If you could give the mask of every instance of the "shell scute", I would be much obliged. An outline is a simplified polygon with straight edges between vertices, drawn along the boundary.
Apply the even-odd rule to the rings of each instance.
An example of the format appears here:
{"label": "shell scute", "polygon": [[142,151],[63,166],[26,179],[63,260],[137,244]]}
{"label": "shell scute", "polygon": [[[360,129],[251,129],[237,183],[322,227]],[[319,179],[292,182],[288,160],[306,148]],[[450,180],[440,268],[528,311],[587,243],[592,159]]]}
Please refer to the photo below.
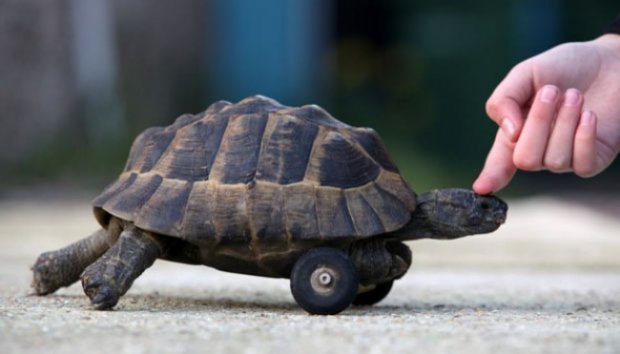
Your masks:
{"label": "shell scute", "polygon": [[259,161],[257,169],[257,179],[284,185],[302,181],[305,175],[306,167],[310,158],[311,153],[314,140],[319,130],[317,126],[304,124],[304,122],[294,117],[285,115],[278,119],[271,119],[266,130],[266,134],[259,157]]}
{"label": "shell scute", "polygon": [[284,222],[284,213],[283,209],[284,203],[284,193],[282,187],[278,185],[265,183],[257,183],[254,187],[248,190],[247,195],[249,224],[256,247],[263,251],[267,251],[273,248],[279,248],[286,234],[286,230]]}
{"label": "shell scute", "polygon": [[114,215],[122,219],[133,221],[140,210],[157,189],[164,179],[158,174],[138,174],[132,183],[122,190],[120,190],[112,196],[101,206],[104,210],[108,211],[112,210]]}
{"label": "shell scute", "polygon": [[216,189],[213,212],[213,214],[209,216],[213,221],[215,228],[215,235],[217,235],[218,243],[222,245],[250,244],[251,239],[251,234],[249,226],[249,217],[244,186],[219,184],[215,187]]}
{"label": "shell scute", "polygon": [[133,171],[143,173],[150,171],[154,167],[166,150],[174,138],[176,132],[173,130],[166,130],[160,127],[153,127],[146,130],[137,137],[132,146],[127,163],[125,167],[125,171]]}
{"label": "shell scute", "polygon": [[398,168],[387,152],[385,145],[376,132],[370,128],[355,128],[351,130],[351,134],[355,139],[373,159],[385,169],[392,172],[398,173]]}
{"label": "shell scute", "polygon": [[302,183],[300,184],[287,186],[284,188],[285,196],[284,206],[285,214],[285,225],[290,235],[292,240],[296,241],[315,238],[320,234],[317,216],[316,195],[315,186],[311,184]]}
{"label": "shell scute", "polygon": [[381,171],[381,167],[355,143],[342,134],[337,131],[329,131],[325,136],[318,148],[313,159],[310,162],[308,174],[317,182],[321,185],[342,188],[350,188],[363,185],[372,181],[378,176]]}
{"label": "shell scute", "polygon": [[217,235],[213,217],[215,215],[217,207],[216,202],[216,193],[217,185],[209,181],[194,182],[188,199],[181,231],[180,237],[184,238],[189,237],[199,244],[217,243]]}
{"label": "shell scute", "polygon": [[176,234],[180,234],[183,220],[188,199],[191,191],[192,183],[185,181],[165,178],[151,196],[140,209],[135,219],[135,224],[148,225],[150,231],[166,234],[171,230]]}
{"label": "shell scute", "polygon": [[343,190],[331,188],[316,188],[316,208],[320,234],[323,236],[328,235],[331,237],[344,237],[356,234],[356,230],[347,205]]}
{"label": "shell scute", "polygon": [[231,117],[221,142],[219,150],[208,178],[215,181],[225,184],[247,183],[254,179],[256,172],[258,156],[267,120],[267,115],[262,113],[249,114]]}

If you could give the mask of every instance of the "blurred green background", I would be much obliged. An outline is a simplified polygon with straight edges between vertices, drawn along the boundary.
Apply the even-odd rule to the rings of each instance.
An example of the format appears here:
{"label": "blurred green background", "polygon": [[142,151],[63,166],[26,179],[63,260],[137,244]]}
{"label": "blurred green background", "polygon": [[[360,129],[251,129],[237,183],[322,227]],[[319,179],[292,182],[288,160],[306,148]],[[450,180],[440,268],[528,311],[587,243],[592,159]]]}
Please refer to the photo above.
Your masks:
{"label": "blurred green background", "polygon": [[[620,10],[617,1],[484,1],[260,0],[167,1],[163,0],[0,0],[0,195],[37,186],[66,186],[82,190],[98,190],[122,170],[132,138],[148,126],[170,124],[179,114],[200,112],[217,99],[236,101],[253,94],[264,94],[290,106],[315,102],[348,124],[373,127],[382,135],[399,166],[417,191],[450,186],[469,187],[482,166],[496,129],[484,114],[484,103],[496,85],[514,64],[562,42],[595,39]],[[586,181],[573,176],[521,172],[502,195],[522,195],[545,192],[596,191],[617,191],[620,171],[616,162],[605,173]]]}

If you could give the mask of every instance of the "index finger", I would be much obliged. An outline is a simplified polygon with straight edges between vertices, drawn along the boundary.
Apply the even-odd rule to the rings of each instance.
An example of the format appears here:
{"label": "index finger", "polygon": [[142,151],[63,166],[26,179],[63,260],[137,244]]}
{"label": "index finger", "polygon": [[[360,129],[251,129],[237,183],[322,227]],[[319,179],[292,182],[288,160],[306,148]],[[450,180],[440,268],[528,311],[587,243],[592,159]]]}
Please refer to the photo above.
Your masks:
{"label": "index finger", "polygon": [[488,155],[483,168],[480,174],[473,185],[473,189],[476,193],[485,195],[493,193],[505,187],[513,177],[517,169],[513,162],[513,155],[515,143],[511,142],[502,129],[498,129],[494,143]]}

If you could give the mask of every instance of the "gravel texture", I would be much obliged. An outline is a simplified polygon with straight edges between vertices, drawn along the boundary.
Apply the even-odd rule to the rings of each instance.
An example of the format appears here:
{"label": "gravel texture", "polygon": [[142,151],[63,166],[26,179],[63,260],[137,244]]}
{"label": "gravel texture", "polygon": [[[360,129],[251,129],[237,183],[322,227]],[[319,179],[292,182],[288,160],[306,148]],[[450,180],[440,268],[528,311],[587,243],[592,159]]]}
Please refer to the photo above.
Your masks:
{"label": "gravel texture", "polygon": [[114,311],[97,312],[90,309],[86,298],[77,284],[46,297],[29,296],[30,266],[40,252],[61,247],[88,234],[97,227],[86,200],[0,200],[0,353],[111,353],[220,353],[409,353],[413,352],[434,353],[620,353],[620,219],[580,205],[549,198],[509,201],[510,209],[507,224],[494,234],[449,241],[423,241],[411,243],[415,263],[407,275],[396,283],[388,298],[375,307],[352,308],[336,316],[310,316],[297,307],[290,293],[288,281],[230,274],[199,266],[191,266],[159,261],[139,278]]}

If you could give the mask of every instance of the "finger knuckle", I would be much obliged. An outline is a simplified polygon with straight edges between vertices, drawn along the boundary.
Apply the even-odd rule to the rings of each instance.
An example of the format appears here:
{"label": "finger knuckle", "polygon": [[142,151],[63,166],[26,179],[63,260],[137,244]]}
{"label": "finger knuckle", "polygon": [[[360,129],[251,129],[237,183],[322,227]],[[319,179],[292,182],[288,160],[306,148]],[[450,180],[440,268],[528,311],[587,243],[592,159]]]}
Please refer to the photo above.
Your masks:
{"label": "finger knuckle", "polygon": [[485,108],[485,110],[488,116],[492,118],[496,117],[498,112],[498,104],[497,99],[492,96],[486,101]]}
{"label": "finger knuckle", "polygon": [[510,73],[513,74],[519,74],[521,73],[531,65],[532,58],[525,60],[517,64],[511,69]]}
{"label": "finger knuckle", "polygon": [[570,162],[568,157],[564,156],[546,156],[544,162],[545,167],[551,171],[556,172],[562,172],[566,170],[570,167]]}
{"label": "finger knuckle", "polygon": [[528,119],[535,121],[536,121],[540,124],[550,124],[552,120],[553,120],[555,116],[555,112],[553,111],[540,110],[540,111],[535,112],[531,112],[529,116],[528,115]]}
{"label": "finger knuckle", "polygon": [[515,154],[513,158],[513,162],[515,166],[521,170],[526,171],[534,171],[540,169],[541,165],[541,161],[534,156],[525,154]]}

